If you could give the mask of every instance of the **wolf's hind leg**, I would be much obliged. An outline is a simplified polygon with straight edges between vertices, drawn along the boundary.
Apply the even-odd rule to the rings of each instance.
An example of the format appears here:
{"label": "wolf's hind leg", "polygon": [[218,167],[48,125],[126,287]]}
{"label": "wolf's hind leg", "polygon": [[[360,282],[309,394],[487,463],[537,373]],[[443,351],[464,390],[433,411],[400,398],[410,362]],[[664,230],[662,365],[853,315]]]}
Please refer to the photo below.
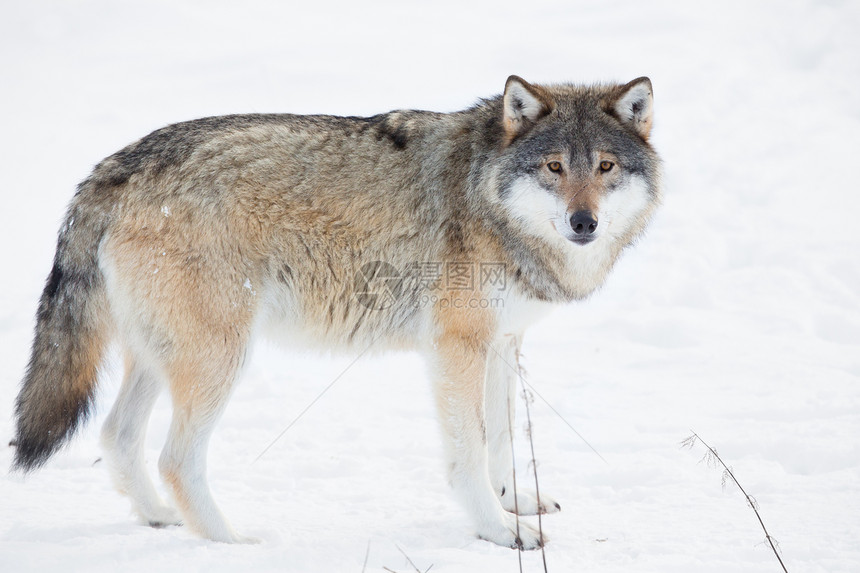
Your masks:
{"label": "wolf's hind leg", "polygon": [[114,483],[118,490],[132,498],[134,510],[145,523],[155,527],[180,524],[179,514],[164,503],[158,494],[146,469],[144,454],[144,443],[147,422],[161,389],[161,380],[129,354],[126,359],[126,373],[116,401],[102,429],[101,440]]}
{"label": "wolf's hind leg", "polygon": [[180,508],[186,524],[201,535],[215,541],[230,543],[255,543],[259,540],[240,536],[235,532],[217,506],[213,498],[206,477],[208,441],[225,406],[237,375],[241,349],[226,350],[222,347],[217,350],[225,350],[225,355],[217,359],[211,356],[188,356],[179,369],[172,372],[170,382],[174,411],[167,441],[158,463],[163,478],[171,487],[175,503]]}

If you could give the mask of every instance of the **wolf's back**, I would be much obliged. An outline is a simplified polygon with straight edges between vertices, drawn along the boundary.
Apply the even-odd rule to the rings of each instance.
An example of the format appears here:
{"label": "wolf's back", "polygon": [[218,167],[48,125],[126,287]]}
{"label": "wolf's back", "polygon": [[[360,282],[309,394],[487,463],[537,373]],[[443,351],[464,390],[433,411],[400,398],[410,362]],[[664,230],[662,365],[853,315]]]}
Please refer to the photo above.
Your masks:
{"label": "wolf's back", "polygon": [[97,378],[109,332],[104,280],[98,266],[98,248],[107,228],[110,213],[100,206],[98,185],[91,179],[82,183],[70,207],[59,237],[54,263],[39,303],[32,353],[16,403],[17,438],[13,468],[27,471],[39,467],[68,440],[87,417],[92,406]]}

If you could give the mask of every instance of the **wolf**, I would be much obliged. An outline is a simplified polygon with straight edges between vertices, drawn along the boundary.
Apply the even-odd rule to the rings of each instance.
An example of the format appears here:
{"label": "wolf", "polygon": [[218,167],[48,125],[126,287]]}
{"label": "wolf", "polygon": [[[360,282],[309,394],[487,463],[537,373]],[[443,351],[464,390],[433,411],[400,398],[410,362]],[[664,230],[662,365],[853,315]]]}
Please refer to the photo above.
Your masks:
{"label": "wolf", "polygon": [[[517,357],[525,329],[555,305],[583,299],[600,287],[621,253],[641,235],[660,201],[660,159],[649,141],[653,116],[652,84],[646,76],[624,84],[534,84],[511,75],[502,93],[455,113],[403,110],[367,117],[274,114],[236,115],[199,119],[162,128],[101,161],[78,187],[59,234],[55,258],[38,306],[32,352],[15,405],[17,438],[13,469],[25,472],[38,468],[67,441],[91,414],[99,371],[109,343],[118,341],[125,363],[124,381],[100,435],[115,486],[130,498],[141,521],[154,526],[184,523],[205,538],[222,542],[252,542],[234,531],[217,507],[206,480],[207,444],[257,337],[270,335],[290,343],[352,352],[373,348],[415,349],[427,358],[446,452],[449,482],[479,537],[506,547],[532,549],[543,545],[542,533],[514,516],[558,511],[561,506],[548,495],[514,494],[510,446]],[[172,421],[157,467],[173,498],[170,505],[159,496],[146,470],[143,452],[145,429],[158,394],[166,387],[172,400]],[[491,265],[493,281],[474,271]]]}

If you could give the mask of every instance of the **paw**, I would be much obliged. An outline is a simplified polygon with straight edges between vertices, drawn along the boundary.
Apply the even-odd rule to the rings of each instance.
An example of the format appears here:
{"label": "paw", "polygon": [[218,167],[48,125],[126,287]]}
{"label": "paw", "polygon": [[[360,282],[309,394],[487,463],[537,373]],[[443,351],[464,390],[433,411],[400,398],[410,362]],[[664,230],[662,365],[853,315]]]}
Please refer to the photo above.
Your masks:
{"label": "paw", "polygon": [[253,545],[262,544],[263,540],[259,538],[234,534],[234,539],[233,537],[232,543],[240,544]]}
{"label": "paw", "polygon": [[520,520],[518,528],[514,515],[506,514],[501,523],[485,526],[478,531],[478,538],[492,542],[498,545],[514,549],[531,550],[537,549],[545,545],[548,540],[544,534],[542,537],[538,529]]}
{"label": "paw", "polygon": [[226,527],[220,528],[216,531],[203,531],[198,527],[192,527],[191,529],[202,537],[218,543],[245,545],[254,545],[263,543],[263,540],[259,538],[241,535],[235,532],[228,524]]}
{"label": "paw", "polygon": [[170,526],[178,526],[182,525],[182,521],[180,515],[174,508],[164,505],[151,508],[145,512],[141,512],[141,516],[145,523],[154,528],[164,528]]}
{"label": "paw", "polygon": [[203,537],[219,543],[250,545],[261,544],[264,540],[254,537],[246,536],[238,534],[230,525],[225,522],[218,524],[211,524],[216,526],[205,532],[199,528],[192,528]]}
{"label": "paw", "polygon": [[552,498],[544,494],[540,495],[540,504],[538,504],[537,496],[530,490],[523,491],[518,489],[515,502],[513,492],[511,489],[504,488],[500,497],[501,504],[506,511],[520,515],[533,515],[555,513],[561,510],[561,506]]}

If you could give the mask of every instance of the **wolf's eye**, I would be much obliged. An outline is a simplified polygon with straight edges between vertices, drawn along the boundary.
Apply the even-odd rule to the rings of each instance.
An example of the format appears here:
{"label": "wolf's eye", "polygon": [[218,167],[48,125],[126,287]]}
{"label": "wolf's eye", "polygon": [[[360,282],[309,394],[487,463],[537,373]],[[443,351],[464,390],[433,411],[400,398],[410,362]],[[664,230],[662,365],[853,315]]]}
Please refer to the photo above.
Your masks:
{"label": "wolf's eye", "polygon": [[599,167],[601,172],[604,173],[608,172],[612,170],[614,166],[614,163],[610,161],[606,160],[602,161],[601,160]]}
{"label": "wolf's eye", "polygon": [[560,173],[562,170],[562,166],[560,162],[556,161],[552,161],[547,164],[547,168],[551,171],[555,173]]}

